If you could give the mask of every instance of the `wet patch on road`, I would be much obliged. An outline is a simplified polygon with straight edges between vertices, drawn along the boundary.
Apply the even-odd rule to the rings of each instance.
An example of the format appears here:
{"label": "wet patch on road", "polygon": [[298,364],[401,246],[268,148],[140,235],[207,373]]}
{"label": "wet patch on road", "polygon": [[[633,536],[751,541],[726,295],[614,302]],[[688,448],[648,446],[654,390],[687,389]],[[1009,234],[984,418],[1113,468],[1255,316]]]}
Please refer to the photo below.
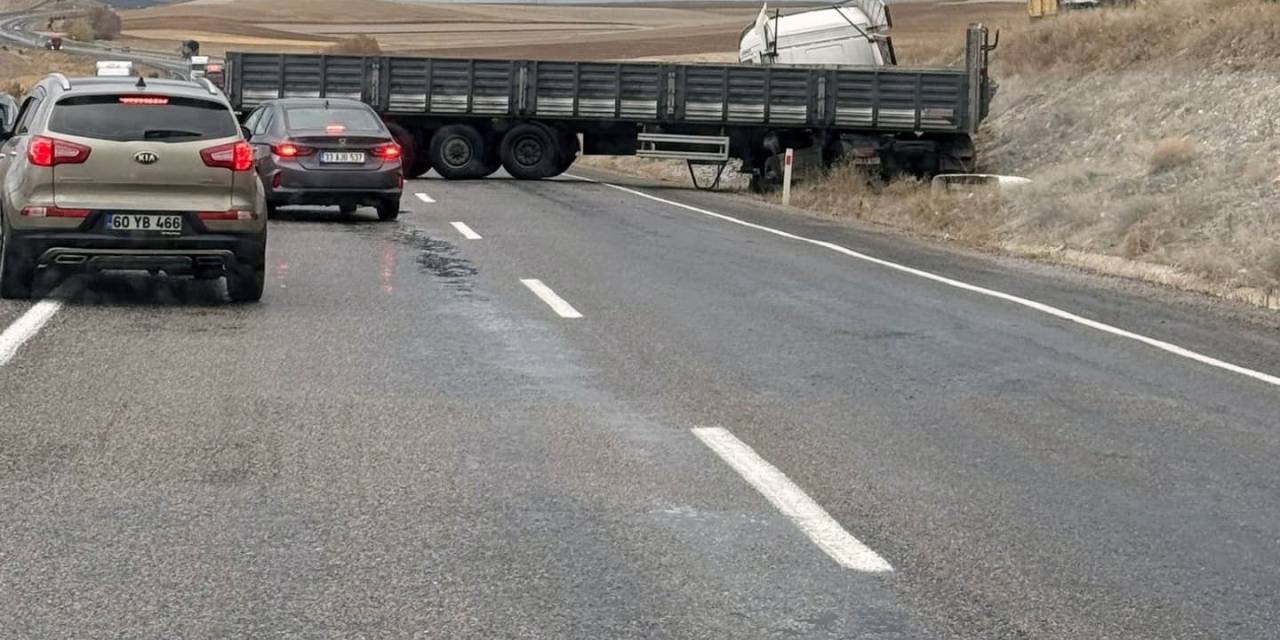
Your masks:
{"label": "wet patch on road", "polygon": [[467,259],[458,257],[459,249],[450,242],[431,236],[419,230],[401,226],[393,232],[391,237],[396,241],[407,245],[419,251],[416,261],[420,271],[441,280],[448,290],[470,297],[474,294],[474,283],[471,279],[478,274],[478,269]]}

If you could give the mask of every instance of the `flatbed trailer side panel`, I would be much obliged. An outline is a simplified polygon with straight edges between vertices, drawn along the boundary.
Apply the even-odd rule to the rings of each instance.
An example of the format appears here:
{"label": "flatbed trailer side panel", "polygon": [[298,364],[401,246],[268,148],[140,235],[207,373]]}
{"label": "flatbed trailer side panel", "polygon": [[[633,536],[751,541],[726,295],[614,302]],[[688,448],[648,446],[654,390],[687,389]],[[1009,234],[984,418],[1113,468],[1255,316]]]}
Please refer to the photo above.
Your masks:
{"label": "flatbed trailer side panel", "polygon": [[711,124],[725,126],[767,126],[773,128],[834,128],[902,132],[962,132],[970,130],[968,78],[962,69],[910,70],[883,68],[849,69],[792,68],[739,65],[678,65],[635,63],[583,63],[540,61],[229,53],[228,72],[233,105],[246,112],[267,100],[286,97],[356,98],[391,116],[534,118],[554,120],[616,120],[668,126]]}

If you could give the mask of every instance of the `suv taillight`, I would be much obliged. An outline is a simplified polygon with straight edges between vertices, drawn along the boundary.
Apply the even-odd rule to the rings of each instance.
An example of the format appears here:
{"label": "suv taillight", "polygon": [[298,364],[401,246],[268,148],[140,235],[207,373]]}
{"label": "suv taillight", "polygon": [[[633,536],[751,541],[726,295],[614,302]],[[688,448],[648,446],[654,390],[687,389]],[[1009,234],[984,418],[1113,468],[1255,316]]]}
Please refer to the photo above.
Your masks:
{"label": "suv taillight", "polygon": [[253,169],[253,153],[252,148],[247,142],[239,141],[202,150],[200,154],[205,164],[210,167],[216,167],[227,168],[235,172],[245,172]]}
{"label": "suv taillight", "polygon": [[86,146],[58,139],[41,136],[33,136],[28,146],[28,160],[34,165],[42,167],[51,167],[62,164],[76,164],[85,163],[91,152],[91,148]]}
{"label": "suv taillight", "polygon": [[402,151],[399,145],[395,143],[387,143],[375,147],[372,151],[372,155],[381,159],[390,160],[401,159]]}

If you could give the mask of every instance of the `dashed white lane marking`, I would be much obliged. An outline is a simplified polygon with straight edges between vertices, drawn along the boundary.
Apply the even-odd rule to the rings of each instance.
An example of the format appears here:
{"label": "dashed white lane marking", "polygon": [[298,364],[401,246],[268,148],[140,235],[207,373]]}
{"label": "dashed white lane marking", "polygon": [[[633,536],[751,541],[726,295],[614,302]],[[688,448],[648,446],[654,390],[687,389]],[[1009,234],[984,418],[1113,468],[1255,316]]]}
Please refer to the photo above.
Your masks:
{"label": "dashed white lane marking", "polygon": [[63,299],[45,299],[37,303],[29,309],[0,333],[0,366],[7,364],[17,353],[22,346],[37,334],[45,325],[63,306]]}
{"label": "dashed white lane marking", "polygon": [[580,313],[566,301],[558,295],[541,281],[537,279],[522,279],[521,282],[555,311],[559,315],[564,318],[583,318],[582,314]]}
{"label": "dashed white lane marking", "polygon": [[420,200],[425,203],[434,203],[436,202],[432,197],[425,193],[421,192],[418,192],[414,195]]}
{"label": "dashed white lane marking", "polygon": [[450,223],[465,239],[474,240],[483,239],[480,235],[470,228],[465,222],[455,221]]}
{"label": "dashed white lane marking", "polygon": [[697,207],[651,195],[637,190],[584,177],[565,174],[569,178],[595,183],[644,198],[778,236],[825,248],[854,258],[960,289],[1002,300],[1115,336],[1139,342],[1186,359],[1241,375],[1275,386],[1280,386],[1280,377],[1231,363],[1167,342],[1088,318],[1053,306],[1000,291],[979,286],[861,253],[836,244],[794,234]]}
{"label": "dashed white lane marking", "polygon": [[793,522],[810,540],[842,566],[859,571],[873,573],[889,572],[893,570],[889,563],[848,532],[811,498],[780,471],[725,429],[719,427],[693,428],[691,432],[737,472],[783,514]]}

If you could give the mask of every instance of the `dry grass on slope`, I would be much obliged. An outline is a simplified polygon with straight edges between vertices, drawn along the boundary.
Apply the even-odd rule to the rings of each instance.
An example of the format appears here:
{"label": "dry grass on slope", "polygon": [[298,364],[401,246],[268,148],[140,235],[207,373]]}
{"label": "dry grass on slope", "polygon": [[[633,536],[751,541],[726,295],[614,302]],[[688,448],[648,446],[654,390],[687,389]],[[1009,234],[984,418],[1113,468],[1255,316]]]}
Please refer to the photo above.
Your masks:
{"label": "dry grass on slope", "polygon": [[870,220],[996,250],[1067,262],[1129,277],[1137,277],[1280,308],[1280,73],[1274,42],[1280,42],[1280,4],[1254,0],[1147,0],[1136,8],[1075,12],[1007,31],[994,58],[994,75],[1002,85],[979,140],[982,171],[1032,177],[1033,187],[996,199],[930,199],[927,185],[902,182],[874,191],[843,171],[797,191],[800,205],[841,216]]}
{"label": "dry grass on slope", "polygon": [[1040,21],[1008,35],[999,52],[999,71],[1008,74],[1034,74],[1060,72],[1075,75],[1142,68],[1215,70],[1280,69],[1280,57],[1276,56],[1276,42],[1280,41],[1280,4],[1254,0],[1143,0],[1133,8],[1075,12]]}

